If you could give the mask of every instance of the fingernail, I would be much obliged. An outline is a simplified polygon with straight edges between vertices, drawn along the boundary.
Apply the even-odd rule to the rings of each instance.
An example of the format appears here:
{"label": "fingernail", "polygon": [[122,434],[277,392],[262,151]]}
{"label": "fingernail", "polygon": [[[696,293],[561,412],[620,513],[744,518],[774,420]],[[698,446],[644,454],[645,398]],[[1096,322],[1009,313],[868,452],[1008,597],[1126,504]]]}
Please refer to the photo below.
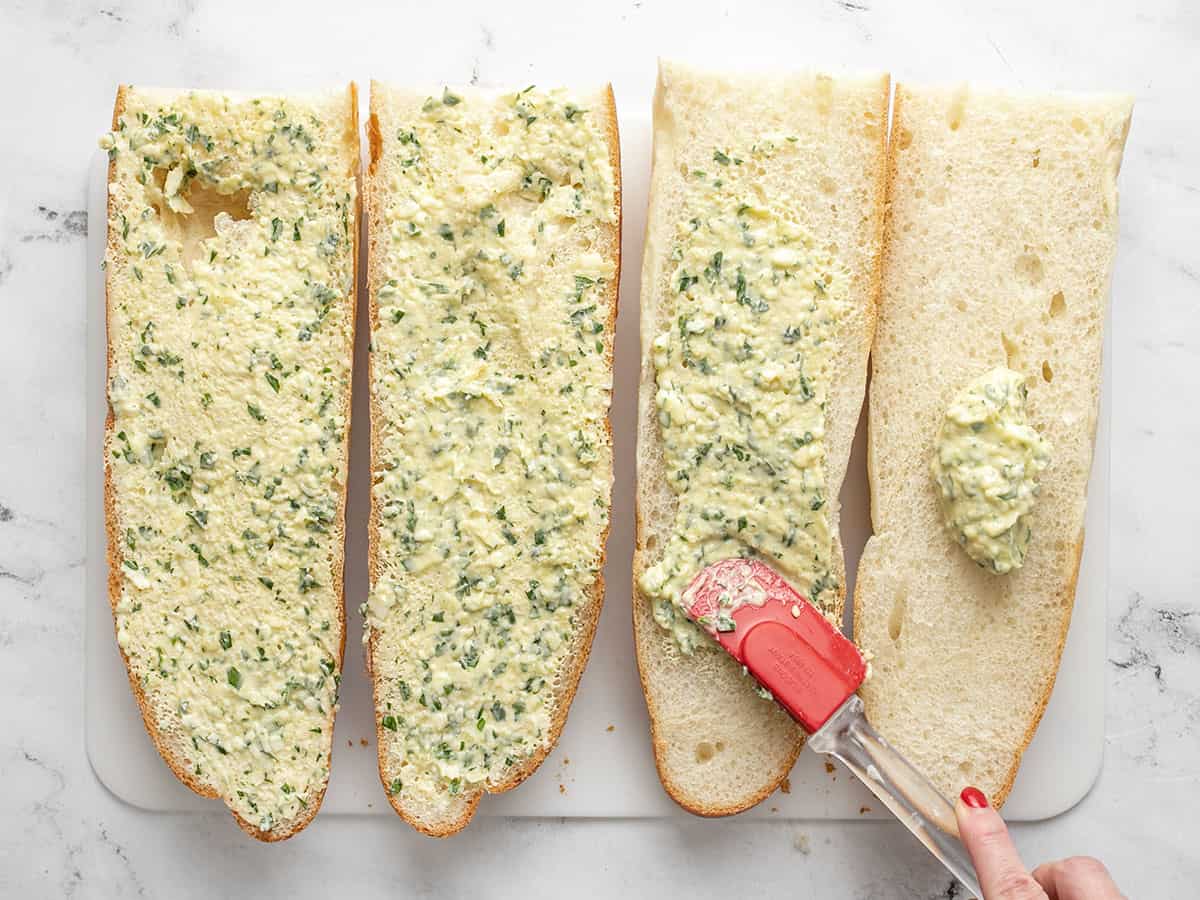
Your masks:
{"label": "fingernail", "polygon": [[974,787],[966,787],[961,793],[960,798],[966,806],[976,809],[983,809],[988,807],[988,801],[986,795],[978,789]]}

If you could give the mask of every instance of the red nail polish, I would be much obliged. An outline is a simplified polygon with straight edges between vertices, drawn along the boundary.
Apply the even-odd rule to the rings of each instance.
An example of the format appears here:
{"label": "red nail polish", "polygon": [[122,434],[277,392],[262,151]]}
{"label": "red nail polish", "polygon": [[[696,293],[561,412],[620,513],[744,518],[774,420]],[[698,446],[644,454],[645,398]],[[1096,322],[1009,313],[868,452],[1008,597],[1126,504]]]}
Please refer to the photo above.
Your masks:
{"label": "red nail polish", "polygon": [[987,808],[989,804],[986,795],[975,787],[966,787],[961,793],[961,798],[965,805],[972,808],[979,809]]}

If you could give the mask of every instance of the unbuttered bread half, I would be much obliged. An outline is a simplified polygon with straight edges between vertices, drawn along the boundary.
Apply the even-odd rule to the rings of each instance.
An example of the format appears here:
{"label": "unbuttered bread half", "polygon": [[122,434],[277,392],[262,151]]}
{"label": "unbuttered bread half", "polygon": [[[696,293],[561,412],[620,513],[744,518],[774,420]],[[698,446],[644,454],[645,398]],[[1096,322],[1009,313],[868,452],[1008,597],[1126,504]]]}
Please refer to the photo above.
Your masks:
{"label": "unbuttered bread half", "polygon": [[[1020,758],[1037,726],[1053,686],[1074,602],[1101,378],[1102,331],[1117,238],[1117,177],[1131,114],[1131,99],[1121,96],[1018,95],[972,89],[899,86],[894,103],[883,288],[872,360],[869,467],[874,531],[859,565],[855,601],[855,640],[874,654],[873,675],[861,690],[871,722],[948,796],[975,784],[1000,805],[1011,789]],[[1048,467],[1040,474],[1040,495],[1028,521],[1033,535],[1023,568],[1001,576],[974,563],[945,528],[930,470],[938,429],[949,404],[967,383],[998,366],[1025,376],[1030,421],[1053,446]]]}
{"label": "unbuttered bread half", "polygon": [[372,503],[370,525],[370,597],[365,609],[367,658],[373,678],[380,776],[393,809],[422,833],[445,836],[466,826],[484,793],[511,790],[535,770],[558,739],[589,652],[603,597],[602,568],[612,489],[612,450],[609,414],[620,258],[620,176],[616,119],[611,89],[576,91],[531,87],[510,93],[444,88],[428,93],[374,84],[371,93],[371,163],[367,186],[371,328]]}
{"label": "unbuttered bread half", "polygon": [[117,640],[146,729],[175,775],[196,793],[224,800],[243,830],[263,841],[286,839],[307,825],[319,809],[327,787],[344,637],[342,590],[343,544],[357,258],[359,146],[354,85],[347,90],[314,95],[256,95],[120,87],[106,145],[109,155],[106,275],[108,413],[104,444],[108,582]]}
{"label": "unbuttered bread half", "polygon": [[663,62],[655,98],[653,164],[641,296],[642,371],[640,389],[633,625],[658,772],[668,794],[687,810],[704,815],[727,815],[755,805],[783,781],[803,744],[802,730],[727,655],[683,617],[677,603],[681,589],[707,563],[722,557],[756,555],[769,561],[840,621],[844,595],[844,564],[838,533],[838,499],[863,398],[879,278],[889,77],[838,77],[816,74],[729,75]]}

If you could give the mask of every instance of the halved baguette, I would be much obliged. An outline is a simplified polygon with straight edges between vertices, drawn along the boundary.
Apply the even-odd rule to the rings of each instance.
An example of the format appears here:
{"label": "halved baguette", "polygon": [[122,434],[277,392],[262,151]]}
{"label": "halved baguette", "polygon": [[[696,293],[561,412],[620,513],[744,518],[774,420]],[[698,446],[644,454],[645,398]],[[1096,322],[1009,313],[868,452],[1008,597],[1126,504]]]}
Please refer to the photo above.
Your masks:
{"label": "halved baguette", "polygon": [[[874,530],[858,570],[855,604],[855,641],[874,653],[873,676],[861,690],[870,720],[949,797],[974,784],[1002,805],[1052,690],[1074,600],[1100,387],[1102,333],[1117,236],[1117,177],[1131,113],[1131,98],[1121,96],[1018,95],[967,88],[898,85],[893,112],[890,195],[880,316],[872,357],[869,466]],[[1002,576],[973,563],[944,526],[929,468],[939,427],[950,401],[969,381],[998,365],[1026,375],[1030,421],[1053,446],[1049,467],[1041,474],[1041,494],[1029,518],[1033,542],[1022,568]]]}
{"label": "halved baguette", "polygon": [[287,839],[311,822],[327,788],[344,634],[342,570],[356,276],[358,139],[356,92],[352,85],[339,93],[274,96],[119,88],[110,136],[106,268],[109,408],[105,436],[105,496],[109,593],[119,645],[147,731],[175,776],[200,795],[222,798],[243,830],[262,841]]}
{"label": "halved baguette", "polygon": [[619,276],[620,200],[618,135],[611,88],[579,93],[531,89],[503,94],[447,87],[431,94],[372,84],[369,130],[371,158],[366,190],[370,260],[373,494],[370,524],[370,599],[365,609],[367,661],[374,682],[380,777],[394,810],[421,832],[442,837],[467,825],[483,793],[507,791],[532,774],[557,741],[590,649],[603,598],[602,568],[612,489],[610,409],[612,350]]}
{"label": "halved baguette", "polygon": [[[814,250],[835,260],[837,273],[830,287],[841,303],[824,415],[826,444],[824,489],[832,538],[828,570],[834,584],[825,599],[830,614],[841,618],[844,595],[844,564],[838,533],[838,498],[864,396],[867,358],[873,332],[879,275],[889,83],[887,74],[847,78],[808,74],[734,75],[705,72],[663,61],[655,100],[653,165],[641,297],[642,371],[640,392],[633,622],[640,674],[650,716],[653,747],[660,777],[669,796],[690,812],[711,816],[738,813],[762,800],[783,781],[803,745],[802,731],[775,702],[757,697],[755,683],[716,645],[700,644],[689,656],[655,619],[652,599],[640,584],[644,573],[662,560],[673,530],[679,502],[665,459],[656,398],[655,339],[676,327],[676,298],[684,288],[673,281],[678,263],[672,253],[679,227],[697,214],[688,207],[688,180],[699,173],[728,172],[746,161],[759,202],[781,208],[811,236]],[[751,150],[766,140],[777,148],[760,159]],[[782,331],[789,310],[766,317]]]}

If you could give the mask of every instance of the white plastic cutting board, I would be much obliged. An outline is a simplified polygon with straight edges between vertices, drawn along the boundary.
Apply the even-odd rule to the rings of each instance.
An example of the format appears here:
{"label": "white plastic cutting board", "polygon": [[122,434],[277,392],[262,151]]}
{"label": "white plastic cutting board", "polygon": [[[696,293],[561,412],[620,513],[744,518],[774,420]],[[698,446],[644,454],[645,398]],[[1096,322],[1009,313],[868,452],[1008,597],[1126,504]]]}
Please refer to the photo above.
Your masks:
{"label": "white plastic cutting board", "polygon": [[[650,127],[646,118],[621,117],[624,194],[623,268],[616,348],[613,422],[616,478],[605,578],[607,595],[590,659],[558,746],[538,771],[517,790],[485,799],[479,810],[484,815],[572,817],[653,817],[685,815],[662,791],[654,765],[632,644],[631,607],[635,410],[638,369],[638,297],[650,156]],[[144,731],[115,643],[106,590],[106,561],[102,498],[102,430],[106,411],[102,260],[105,234],[105,158],[98,153],[91,171],[89,206],[86,486],[86,650],[85,701],[87,752],[96,775],[116,796],[147,810],[219,810],[221,802],[197,797],[174,779]],[[1092,786],[1102,763],[1109,478],[1109,392],[1105,389],[1092,476],[1085,545],[1072,624],[1055,690],[1040,728],[1027,753],[1005,812],[1010,819],[1035,820],[1058,814],[1076,804]],[[391,814],[377,775],[370,687],[363,668],[359,606],[367,593],[365,515],[368,500],[367,389],[363,365],[354,374],[354,435],[347,515],[346,599],[348,634],[330,784],[321,815]],[[805,751],[790,776],[790,794],[777,793],[742,817],[863,819],[882,817],[873,797],[842,770],[827,772],[823,757]],[[847,557],[848,590],[869,530],[864,427],[860,427],[843,492],[842,535]],[[360,315],[358,360],[365,360],[366,327]]]}

